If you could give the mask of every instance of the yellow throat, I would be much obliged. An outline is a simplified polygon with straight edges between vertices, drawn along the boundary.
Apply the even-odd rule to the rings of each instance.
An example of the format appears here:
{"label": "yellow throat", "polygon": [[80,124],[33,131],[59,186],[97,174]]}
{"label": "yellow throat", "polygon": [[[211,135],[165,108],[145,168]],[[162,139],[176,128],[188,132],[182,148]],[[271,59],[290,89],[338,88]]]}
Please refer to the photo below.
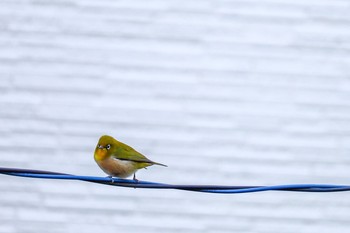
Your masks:
{"label": "yellow throat", "polygon": [[107,158],[107,150],[105,148],[99,149],[101,148],[96,148],[94,155],[94,159],[97,161],[101,161]]}

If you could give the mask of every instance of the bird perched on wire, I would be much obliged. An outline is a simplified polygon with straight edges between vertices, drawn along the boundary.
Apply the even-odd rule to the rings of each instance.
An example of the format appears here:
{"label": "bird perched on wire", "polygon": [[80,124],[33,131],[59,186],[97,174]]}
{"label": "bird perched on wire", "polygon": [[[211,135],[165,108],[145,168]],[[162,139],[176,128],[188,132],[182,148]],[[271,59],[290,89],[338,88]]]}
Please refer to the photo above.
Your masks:
{"label": "bird perched on wire", "polygon": [[139,169],[145,168],[153,165],[158,165],[167,167],[166,165],[152,161],[131,147],[117,140],[112,137],[107,135],[102,135],[99,140],[94,153],[94,158],[99,167],[107,174],[111,177],[125,178],[133,174],[134,174],[133,179],[137,181],[135,173]]}

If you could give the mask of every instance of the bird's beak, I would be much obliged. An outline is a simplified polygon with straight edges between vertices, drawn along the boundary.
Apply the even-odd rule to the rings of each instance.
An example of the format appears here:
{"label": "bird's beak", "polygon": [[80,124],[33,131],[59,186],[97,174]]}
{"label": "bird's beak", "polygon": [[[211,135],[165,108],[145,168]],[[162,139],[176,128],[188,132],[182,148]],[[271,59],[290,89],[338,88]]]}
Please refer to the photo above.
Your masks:
{"label": "bird's beak", "polygon": [[107,151],[106,148],[101,148],[103,149],[97,148],[95,152],[95,159],[99,161],[105,159],[106,155],[107,155]]}

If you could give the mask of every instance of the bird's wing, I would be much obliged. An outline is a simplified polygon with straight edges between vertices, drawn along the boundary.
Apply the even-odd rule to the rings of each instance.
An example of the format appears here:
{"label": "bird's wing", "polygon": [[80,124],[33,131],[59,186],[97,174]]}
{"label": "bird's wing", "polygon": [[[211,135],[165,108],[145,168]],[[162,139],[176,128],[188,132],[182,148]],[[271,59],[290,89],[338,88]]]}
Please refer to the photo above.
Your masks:
{"label": "bird's wing", "polygon": [[131,161],[135,162],[144,163],[156,164],[156,162],[150,160],[140,153],[131,147],[125,144],[123,144],[123,146],[118,149],[112,156],[117,159]]}

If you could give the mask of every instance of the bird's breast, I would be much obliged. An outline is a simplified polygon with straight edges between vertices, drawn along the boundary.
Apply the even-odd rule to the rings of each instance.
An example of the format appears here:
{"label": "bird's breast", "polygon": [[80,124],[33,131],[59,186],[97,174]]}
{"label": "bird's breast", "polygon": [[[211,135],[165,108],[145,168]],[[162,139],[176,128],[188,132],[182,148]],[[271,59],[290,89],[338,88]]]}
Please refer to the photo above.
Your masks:
{"label": "bird's breast", "polygon": [[137,170],[135,162],[122,160],[117,159],[113,158],[110,157],[100,161],[96,161],[100,168],[106,173],[111,176],[116,177],[125,178],[131,175]]}

